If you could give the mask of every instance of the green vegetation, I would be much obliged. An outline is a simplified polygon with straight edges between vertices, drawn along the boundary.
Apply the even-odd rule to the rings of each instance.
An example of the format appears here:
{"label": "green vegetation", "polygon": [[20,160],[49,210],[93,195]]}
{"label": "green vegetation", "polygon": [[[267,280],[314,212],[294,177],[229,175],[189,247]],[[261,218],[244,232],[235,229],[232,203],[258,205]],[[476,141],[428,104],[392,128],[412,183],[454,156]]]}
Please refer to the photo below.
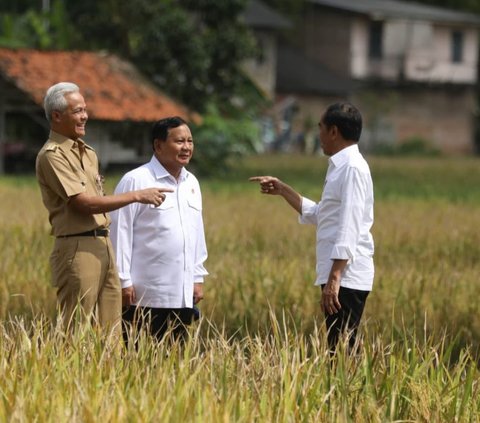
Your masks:
{"label": "green vegetation", "polygon": [[[321,157],[270,156],[244,159],[233,164],[235,172],[221,179],[203,180],[204,212],[209,253],[206,299],[200,304],[204,318],[184,347],[156,345],[142,335],[138,351],[110,347],[95,330],[83,329],[67,340],[55,325],[55,291],[50,287],[48,261],[52,242],[46,215],[33,179],[0,178],[0,247],[3,255],[0,264],[0,421],[109,421],[144,421],[281,422],[304,421],[361,422],[406,421],[464,422],[480,420],[479,374],[480,320],[478,277],[480,270],[480,176],[478,159],[429,158],[419,159],[370,158],[376,193],[374,237],[376,241],[376,281],[366,306],[363,353],[357,358],[345,357],[342,351],[333,366],[326,353],[324,327],[319,307],[319,289],[313,286],[315,262],[314,227],[297,225],[295,213],[280,199],[260,195],[258,187],[246,180],[254,174],[275,174],[315,200],[320,197],[327,160]],[[110,193],[119,177],[110,175],[107,180]]]}

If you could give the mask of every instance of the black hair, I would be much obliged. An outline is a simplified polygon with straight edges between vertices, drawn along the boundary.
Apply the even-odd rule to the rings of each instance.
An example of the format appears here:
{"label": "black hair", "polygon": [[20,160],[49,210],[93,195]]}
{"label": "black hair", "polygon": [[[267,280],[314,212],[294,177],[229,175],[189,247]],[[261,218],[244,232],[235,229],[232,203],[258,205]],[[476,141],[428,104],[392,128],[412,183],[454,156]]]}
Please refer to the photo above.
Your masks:
{"label": "black hair", "polygon": [[177,116],[173,116],[175,117],[170,117],[162,119],[158,121],[153,125],[151,138],[152,140],[152,146],[155,150],[154,143],[155,139],[158,139],[162,141],[166,141],[168,136],[168,131],[173,128],[176,128],[183,125],[187,124],[185,120]]}
{"label": "black hair", "polygon": [[333,103],[328,107],[323,117],[323,122],[328,128],[334,125],[337,127],[340,133],[345,140],[358,142],[359,141],[362,129],[362,118],[360,113],[357,108],[350,103],[346,102]]}

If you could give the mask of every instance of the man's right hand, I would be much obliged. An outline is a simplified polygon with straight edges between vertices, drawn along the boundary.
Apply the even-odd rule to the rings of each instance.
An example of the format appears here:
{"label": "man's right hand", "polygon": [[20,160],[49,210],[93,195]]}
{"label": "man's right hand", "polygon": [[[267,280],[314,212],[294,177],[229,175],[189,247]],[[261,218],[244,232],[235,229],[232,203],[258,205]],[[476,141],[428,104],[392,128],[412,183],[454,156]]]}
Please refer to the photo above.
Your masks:
{"label": "man's right hand", "polygon": [[168,192],[172,192],[175,190],[168,188],[149,188],[145,189],[136,191],[136,201],[143,204],[152,204],[157,207],[161,205],[166,197],[164,193]]}
{"label": "man's right hand", "polygon": [[261,190],[261,193],[265,194],[276,195],[282,195],[282,189],[284,184],[278,178],[270,176],[255,176],[249,178],[249,181],[254,182],[259,182]]}
{"label": "man's right hand", "polygon": [[122,288],[122,303],[123,307],[132,305],[136,302],[136,298],[135,291],[133,286],[128,286],[130,287]]}
{"label": "man's right hand", "polygon": [[254,182],[258,182],[260,185],[260,190],[262,194],[277,195],[282,196],[300,215],[302,212],[302,196],[298,193],[291,187],[279,179],[275,177],[269,176],[254,176],[249,178],[249,181]]}

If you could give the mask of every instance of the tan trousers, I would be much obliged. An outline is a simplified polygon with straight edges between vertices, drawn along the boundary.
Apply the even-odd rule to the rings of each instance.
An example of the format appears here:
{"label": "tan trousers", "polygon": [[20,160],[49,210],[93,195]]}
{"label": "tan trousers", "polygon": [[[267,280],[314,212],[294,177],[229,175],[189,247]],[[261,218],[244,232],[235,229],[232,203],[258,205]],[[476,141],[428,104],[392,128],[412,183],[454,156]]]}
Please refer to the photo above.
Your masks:
{"label": "tan trousers", "polygon": [[90,321],[93,317],[103,329],[114,331],[115,335],[121,337],[121,287],[115,263],[112,245],[108,237],[91,237],[73,236],[75,237],[56,238],[50,260],[53,284],[57,289],[57,297],[63,320],[66,329],[72,327],[76,321]]}

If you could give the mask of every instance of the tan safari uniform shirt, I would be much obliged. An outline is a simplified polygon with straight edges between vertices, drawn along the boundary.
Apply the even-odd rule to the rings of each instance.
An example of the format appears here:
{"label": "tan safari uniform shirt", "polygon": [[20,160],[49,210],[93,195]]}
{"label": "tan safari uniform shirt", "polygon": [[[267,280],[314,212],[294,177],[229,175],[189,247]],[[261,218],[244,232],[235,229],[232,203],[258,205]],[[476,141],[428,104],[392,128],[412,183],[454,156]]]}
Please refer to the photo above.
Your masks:
{"label": "tan safari uniform shirt", "polygon": [[49,219],[52,226],[52,235],[57,237],[89,231],[101,227],[107,227],[110,222],[107,214],[99,214],[87,216],[79,213],[67,205],[69,197],[85,192],[90,195],[103,195],[102,177],[98,174],[98,159],[93,149],[80,140],[78,142],[86,147],[81,161],[79,148],[77,142],[51,131],[48,140],[38,154],[36,166],[37,179],[40,185],[43,201],[49,213]]}

